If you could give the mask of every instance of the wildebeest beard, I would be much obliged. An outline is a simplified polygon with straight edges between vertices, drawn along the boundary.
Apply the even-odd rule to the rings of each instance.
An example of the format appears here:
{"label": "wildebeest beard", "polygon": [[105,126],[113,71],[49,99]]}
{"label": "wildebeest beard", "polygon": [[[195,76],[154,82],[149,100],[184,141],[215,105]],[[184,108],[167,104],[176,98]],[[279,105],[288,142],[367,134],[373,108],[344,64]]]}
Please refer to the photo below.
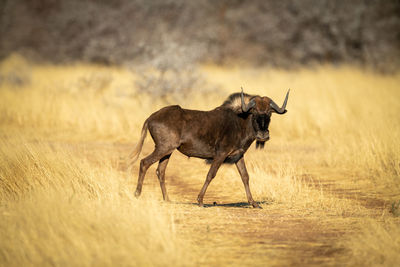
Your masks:
{"label": "wildebeest beard", "polygon": [[256,149],[263,149],[265,144],[265,141],[256,141]]}

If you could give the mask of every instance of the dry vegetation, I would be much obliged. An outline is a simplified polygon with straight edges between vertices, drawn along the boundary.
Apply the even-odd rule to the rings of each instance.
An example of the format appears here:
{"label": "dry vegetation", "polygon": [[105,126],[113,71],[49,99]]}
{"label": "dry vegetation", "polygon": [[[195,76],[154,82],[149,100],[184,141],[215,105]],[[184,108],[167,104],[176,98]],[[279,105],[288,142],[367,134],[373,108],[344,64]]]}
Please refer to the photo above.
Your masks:
{"label": "dry vegetation", "polygon": [[[293,0],[268,1],[262,0],[252,0],[251,4],[242,0],[199,0],[195,1],[173,0],[122,0],[92,1],[71,0],[65,1],[43,0],[2,0],[0,4],[0,42],[0,60],[13,52],[17,52],[36,59],[42,59],[53,62],[70,62],[76,60],[114,64],[148,62],[157,52],[172,44],[176,44],[187,51],[185,58],[195,57],[203,62],[236,62],[283,67],[287,68],[306,64],[333,63],[351,63],[391,72],[400,66],[400,34],[400,4],[398,0],[364,0],[342,1],[316,0],[297,1]],[[175,53],[168,55],[173,57]]]}
{"label": "dry vegetation", "polygon": [[[207,82],[220,89],[212,91],[193,90],[181,105],[194,109],[210,109],[222,103],[225,97],[243,86],[248,93],[268,95],[280,104],[288,87],[292,88],[287,115],[273,116],[270,128],[271,138],[262,152],[251,147],[246,156],[253,194],[262,206],[262,210],[251,209],[246,205],[244,189],[235,167],[226,165],[221,168],[205,196],[205,203],[218,203],[202,209],[193,204],[209,167],[199,159],[188,159],[175,151],[166,172],[167,186],[172,203],[164,203],[153,166],[146,177],[142,197],[138,199],[133,198],[138,162],[134,167],[134,175],[127,178],[125,160],[137,141],[145,118],[166,103],[135,88],[136,75],[123,68],[81,64],[62,66],[32,64],[17,56],[11,56],[0,64],[0,263],[5,266],[94,266],[127,266],[256,265],[260,266],[283,265],[371,265],[394,266],[400,261],[400,221],[398,215],[400,195],[400,74],[382,75],[350,67],[337,68],[328,66],[294,71],[253,68],[202,66],[198,70]],[[148,137],[142,155],[150,153],[154,144]]]}

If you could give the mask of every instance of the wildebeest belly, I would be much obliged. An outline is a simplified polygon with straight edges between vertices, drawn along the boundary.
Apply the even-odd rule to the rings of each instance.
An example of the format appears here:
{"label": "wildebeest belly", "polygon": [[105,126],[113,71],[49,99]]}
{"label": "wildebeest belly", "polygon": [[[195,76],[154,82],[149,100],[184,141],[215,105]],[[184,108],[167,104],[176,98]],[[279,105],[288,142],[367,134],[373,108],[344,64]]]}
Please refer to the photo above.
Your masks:
{"label": "wildebeest belly", "polygon": [[194,143],[189,141],[185,141],[176,149],[185,155],[189,157],[194,157],[206,159],[209,159],[214,157],[215,153],[208,145],[198,141]]}
{"label": "wildebeest belly", "polygon": [[[192,144],[188,143],[184,143],[176,149],[188,157],[195,157],[205,159],[207,163],[211,163],[213,158],[215,157],[215,152],[210,150],[200,149],[196,149]],[[245,151],[243,149],[239,149],[232,152],[228,155],[224,161],[224,163],[227,163],[232,164],[237,162],[243,155]]]}

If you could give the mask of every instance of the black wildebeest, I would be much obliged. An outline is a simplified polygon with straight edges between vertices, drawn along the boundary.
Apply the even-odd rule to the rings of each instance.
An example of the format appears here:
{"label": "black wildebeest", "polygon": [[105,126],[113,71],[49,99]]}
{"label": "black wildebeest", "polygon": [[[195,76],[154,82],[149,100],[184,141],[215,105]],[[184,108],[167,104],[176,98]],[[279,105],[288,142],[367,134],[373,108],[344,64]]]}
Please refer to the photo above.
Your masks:
{"label": "black wildebeest", "polygon": [[135,196],[140,196],[143,182],[147,169],[154,163],[159,161],[157,172],[164,200],[169,200],[165,186],[165,170],[172,152],[176,149],[189,157],[195,157],[205,159],[211,164],[206,180],[198,196],[198,204],[203,207],[203,198],[209,184],[216,174],[222,163],[235,163],[243,181],[248,201],[254,207],[260,208],[258,204],[252,197],[249,186],[249,176],[247,172],[243,156],[251,144],[256,140],[256,148],[263,148],[265,143],[269,138],[269,128],[271,113],[284,114],[289,94],[289,89],[281,107],[268,97],[244,94],[242,89],[241,93],[234,93],[220,106],[210,111],[201,111],[184,109],[177,105],[165,107],[154,113],[144,122],[139,143],[131,154],[132,164],[138,159],[148,129],[155,143],[155,150],[148,156],[141,160],[138,181]]}

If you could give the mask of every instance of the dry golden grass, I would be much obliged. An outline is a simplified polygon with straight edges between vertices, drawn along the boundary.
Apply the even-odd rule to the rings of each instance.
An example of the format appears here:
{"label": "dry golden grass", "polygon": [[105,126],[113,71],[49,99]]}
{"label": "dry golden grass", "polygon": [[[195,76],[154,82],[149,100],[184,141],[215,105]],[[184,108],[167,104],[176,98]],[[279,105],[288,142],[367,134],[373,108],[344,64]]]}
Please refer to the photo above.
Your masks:
{"label": "dry golden grass", "polygon": [[[204,180],[208,167],[201,159],[188,159],[177,152],[173,154],[167,169],[167,188],[173,203],[163,204],[153,165],[147,173],[142,197],[138,200],[133,197],[138,165],[134,165],[134,176],[126,180],[126,159],[139,137],[142,124],[149,115],[166,103],[135,91],[133,74],[122,68],[80,64],[68,66],[34,65],[17,56],[12,56],[0,64],[0,226],[0,263],[7,266],[44,265],[121,265],[125,266],[206,265],[339,265],[347,262],[353,265],[379,265],[392,266],[398,261],[399,237],[398,219],[388,212],[391,203],[400,199],[400,74],[382,75],[350,67],[323,66],[313,69],[290,71],[268,69],[204,66],[199,68],[208,82],[218,84],[221,89],[207,94],[195,93],[182,105],[187,108],[207,110],[221,104],[228,95],[243,86],[248,93],[266,95],[281,103],[287,88],[291,88],[287,113],[283,116],[274,115],[270,126],[271,138],[264,150],[249,149],[246,158],[253,195],[264,210],[247,209],[243,186],[235,167],[230,165],[223,165],[206,193],[205,202],[218,204],[204,209],[193,204]],[[148,136],[141,155],[152,152],[153,144]]]}
{"label": "dry golden grass", "polygon": [[172,265],[188,265],[189,259],[183,252],[184,243],[176,237],[176,231],[171,223],[173,219],[172,213],[169,209],[150,199],[138,201],[131,194],[132,188],[118,173],[109,167],[99,168],[81,158],[77,160],[72,153],[60,146],[50,146],[45,143],[27,144],[22,140],[14,140],[1,143],[0,192],[1,205],[0,236],[0,254],[1,264],[5,266],[45,266],[49,265],[76,266],[110,265],[133,266],[163,266],[167,261]]}
{"label": "dry golden grass", "polygon": [[384,219],[383,221],[367,220],[362,223],[360,232],[344,242],[344,246],[350,248],[349,257],[349,264],[355,266],[397,266],[400,260],[400,219],[393,220]]}

